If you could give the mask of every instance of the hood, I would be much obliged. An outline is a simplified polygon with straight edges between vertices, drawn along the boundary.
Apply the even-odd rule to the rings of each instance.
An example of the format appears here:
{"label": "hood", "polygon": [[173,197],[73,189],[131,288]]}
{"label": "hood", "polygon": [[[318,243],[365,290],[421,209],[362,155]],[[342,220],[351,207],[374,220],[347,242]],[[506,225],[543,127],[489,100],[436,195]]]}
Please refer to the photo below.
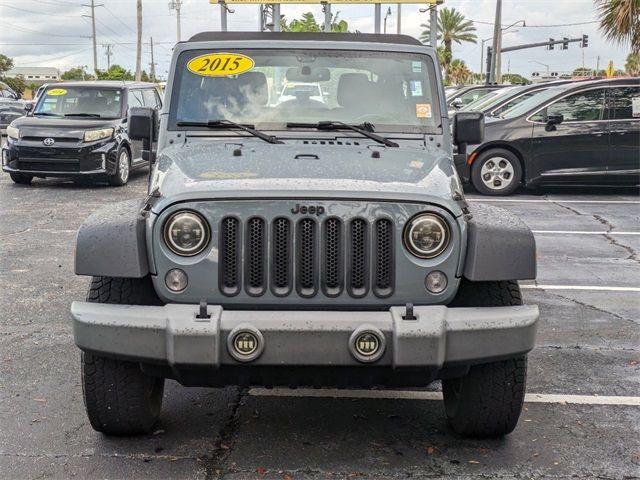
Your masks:
{"label": "hood", "polygon": [[82,118],[63,118],[49,117],[25,116],[13,121],[12,125],[21,130],[21,136],[32,137],[57,137],[82,138],[85,130],[111,127],[115,127],[123,122],[119,119],[102,119],[96,118],[92,119]]}
{"label": "hood", "polygon": [[342,198],[356,199],[420,201],[441,204],[457,215],[460,210],[453,198],[462,195],[462,188],[451,160],[445,151],[434,146],[386,147],[377,144],[361,145],[312,144],[308,141],[289,142],[285,144],[251,143],[224,143],[217,141],[192,143],[166,148],[160,153],[151,188],[159,188],[160,199],[153,207],[157,211],[176,201],[219,198]]}

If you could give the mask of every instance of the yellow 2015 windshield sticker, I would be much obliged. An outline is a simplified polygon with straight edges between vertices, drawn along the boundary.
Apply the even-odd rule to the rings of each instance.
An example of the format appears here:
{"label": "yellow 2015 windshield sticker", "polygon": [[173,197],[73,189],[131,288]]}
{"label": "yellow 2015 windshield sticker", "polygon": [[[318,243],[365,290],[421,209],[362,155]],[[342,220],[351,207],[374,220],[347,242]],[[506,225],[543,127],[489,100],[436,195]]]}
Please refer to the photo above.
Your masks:
{"label": "yellow 2015 windshield sticker", "polygon": [[214,77],[229,76],[244,73],[253,69],[255,64],[254,60],[248,56],[236,53],[217,53],[202,55],[194,58],[187,63],[187,69],[191,72],[197,75]]}
{"label": "yellow 2015 windshield sticker", "polygon": [[47,91],[46,94],[52,96],[66,95],[68,90],[60,88],[56,88]]}

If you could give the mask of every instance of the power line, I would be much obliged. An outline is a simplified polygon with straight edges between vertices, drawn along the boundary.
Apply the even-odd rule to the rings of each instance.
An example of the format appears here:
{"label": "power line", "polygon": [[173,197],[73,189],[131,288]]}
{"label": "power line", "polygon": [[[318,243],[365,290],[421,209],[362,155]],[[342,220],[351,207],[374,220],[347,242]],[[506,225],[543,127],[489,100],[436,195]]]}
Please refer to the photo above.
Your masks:
{"label": "power line", "polygon": [[[536,25],[531,25],[527,24],[527,25],[520,26],[517,28],[553,28],[564,27],[585,25],[592,24],[601,23],[597,20],[595,21],[589,21],[572,23],[564,24]],[[474,23],[489,25],[494,25],[494,22],[484,21],[468,19]],[[507,27],[509,24],[503,24],[502,27]]]}
{"label": "power line", "polygon": [[19,26],[15,25],[11,25],[11,29],[16,29],[14,30],[22,31],[28,33],[32,33],[56,37],[79,38],[91,38],[90,36],[74,35],[58,34],[47,32],[43,32],[27,28],[28,27]]}

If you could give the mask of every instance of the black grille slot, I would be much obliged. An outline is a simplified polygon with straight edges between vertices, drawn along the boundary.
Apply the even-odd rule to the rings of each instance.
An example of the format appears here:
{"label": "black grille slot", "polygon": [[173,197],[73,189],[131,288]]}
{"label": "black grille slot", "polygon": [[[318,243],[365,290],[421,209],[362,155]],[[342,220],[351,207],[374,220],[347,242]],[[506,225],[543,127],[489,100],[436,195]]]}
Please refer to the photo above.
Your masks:
{"label": "black grille slot", "polygon": [[343,286],[343,274],[344,266],[342,222],[336,218],[329,218],[324,222],[323,245],[323,285],[324,293],[328,296],[337,296],[342,292]]}
{"label": "black grille slot", "polygon": [[240,290],[241,280],[240,260],[241,258],[241,238],[240,223],[238,219],[233,217],[226,217],[221,221],[220,234],[219,265],[219,283],[221,292],[227,296],[233,296],[238,294]]}
{"label": "black grille slot", "polygon": [[394,237],[393,224],[390,219],[378,219],[375,224],[375,235],[374,266],[375,270],[373,292],[379,297],[388,297],[393,293],[394,279],[394,250],[393,239]]}
{"label": "black grille slot", "polygon": [[298,294],[305,297],[310,297],[315,295],[317,291],[317,245],[317,225],[314,219],[308,218],[304,218],[298,222],[297,229],[297,256],[296,260],[297,268],[296,277]]}
{"label": "black grille slot", "polygon": [[261,218],[253,217],[247,223],[246,230],[246,240],[245,263],[246,271],[245,276],[246,288],[248,295],[258,296],[264,294],[266,287],[266,249],[267,243],[265,221]]}
{"label": "black grille slot", "polygon": [[351,295],[355,297],[362,297],[366,295],[368,290],[369,262],[368,243],[368,224],[364,219],[356,218],[350,224],[350,254],[349,263],[350,263],[348,284]]}
{"label": "black grille slot", "polygon": [[291,288],[292,254],[291,256],[292,239],[291,224],[289,220],[285,218],[277,218],[273,221],[272,228],[272,265],[271,269],[272,281],[271,287],[274,294],[278,296],[284,296],[290,294]]}

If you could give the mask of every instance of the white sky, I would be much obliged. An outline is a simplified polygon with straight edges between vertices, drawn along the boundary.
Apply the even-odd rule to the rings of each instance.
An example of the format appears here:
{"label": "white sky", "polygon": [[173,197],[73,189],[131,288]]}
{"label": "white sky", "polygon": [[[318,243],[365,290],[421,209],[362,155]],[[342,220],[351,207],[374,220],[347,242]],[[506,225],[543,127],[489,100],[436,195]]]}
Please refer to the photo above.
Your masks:
{"label": "white sky", "polygon": [[[541,48],[503,54],[503,72],[520,73],[529,78],[533,71],[545,71],[548,64],[551,71],[569,71],[582,65],[584,52],[584,65],[595,69],[599,56],[601,69],[612,59],[616,68],[623,68],[628,49],[608,42],[599,34],[597,22],[574,26],[536,27],[546,25],[595,22],[596,14],[592,0],[503,0],[503,26],[524,19],[528,27],[513,27],[503,38],[503,47],[555,38],[589,36],[589,48],[583,49],[576,43],[570,44],[569,50],[547,51]],[[13,58],[16,66],[51,66],[63,70],[80,65],[92,66],[91,20],[83,16],[90,12],[82,3],[89,4],[90,0],[0,0],[0,52]],[[135,63],[135,23],[136,13],[135,0],[96,0],[96,4],[105,5],[96,9],[98,40],[98,68],[106,68],[107,61],[103,44],[114,44],[112,61],[133,70]],[[168,0],[143,0],[143,37],[146,44],[143,50],[143,66],[148,72],[150,59],[149,36],[154,38],[157,75],[165,77],[176,36],[176,14],[168,9]],[[220,29],[219,7],[204,0],[185,0],[182,9],[182,40],[198,32]],[[489,24],[476,23],[478,39],[490,38],[493,33],[492,22],[495,12],[495,0],[445,0],[445,6],[457,8],[468,18]],[[373,33],[373,5],[333,5],[333,12],[340,11],[340,18],[348,21],[351,29]],[[229,15],[229,30],[254,31],[258,29],[258,5],[233,6],[236,13]],[[420,25],[428,22],[428,14],[418,12],[423,5],[403,5],[402,33],[419,36],[423,29]],[[473,44],[454,45],[454,57],[463,59],[474,72],[480,71],[480,42]],[[314,12],[319,21],[322,17],[320,5],[282,5],[281,12],[290,20],[307,11]],[[396,33],[396,4],[382,5],[383,16],[390,5],[392,13],[386,24],[388,33]]]}

